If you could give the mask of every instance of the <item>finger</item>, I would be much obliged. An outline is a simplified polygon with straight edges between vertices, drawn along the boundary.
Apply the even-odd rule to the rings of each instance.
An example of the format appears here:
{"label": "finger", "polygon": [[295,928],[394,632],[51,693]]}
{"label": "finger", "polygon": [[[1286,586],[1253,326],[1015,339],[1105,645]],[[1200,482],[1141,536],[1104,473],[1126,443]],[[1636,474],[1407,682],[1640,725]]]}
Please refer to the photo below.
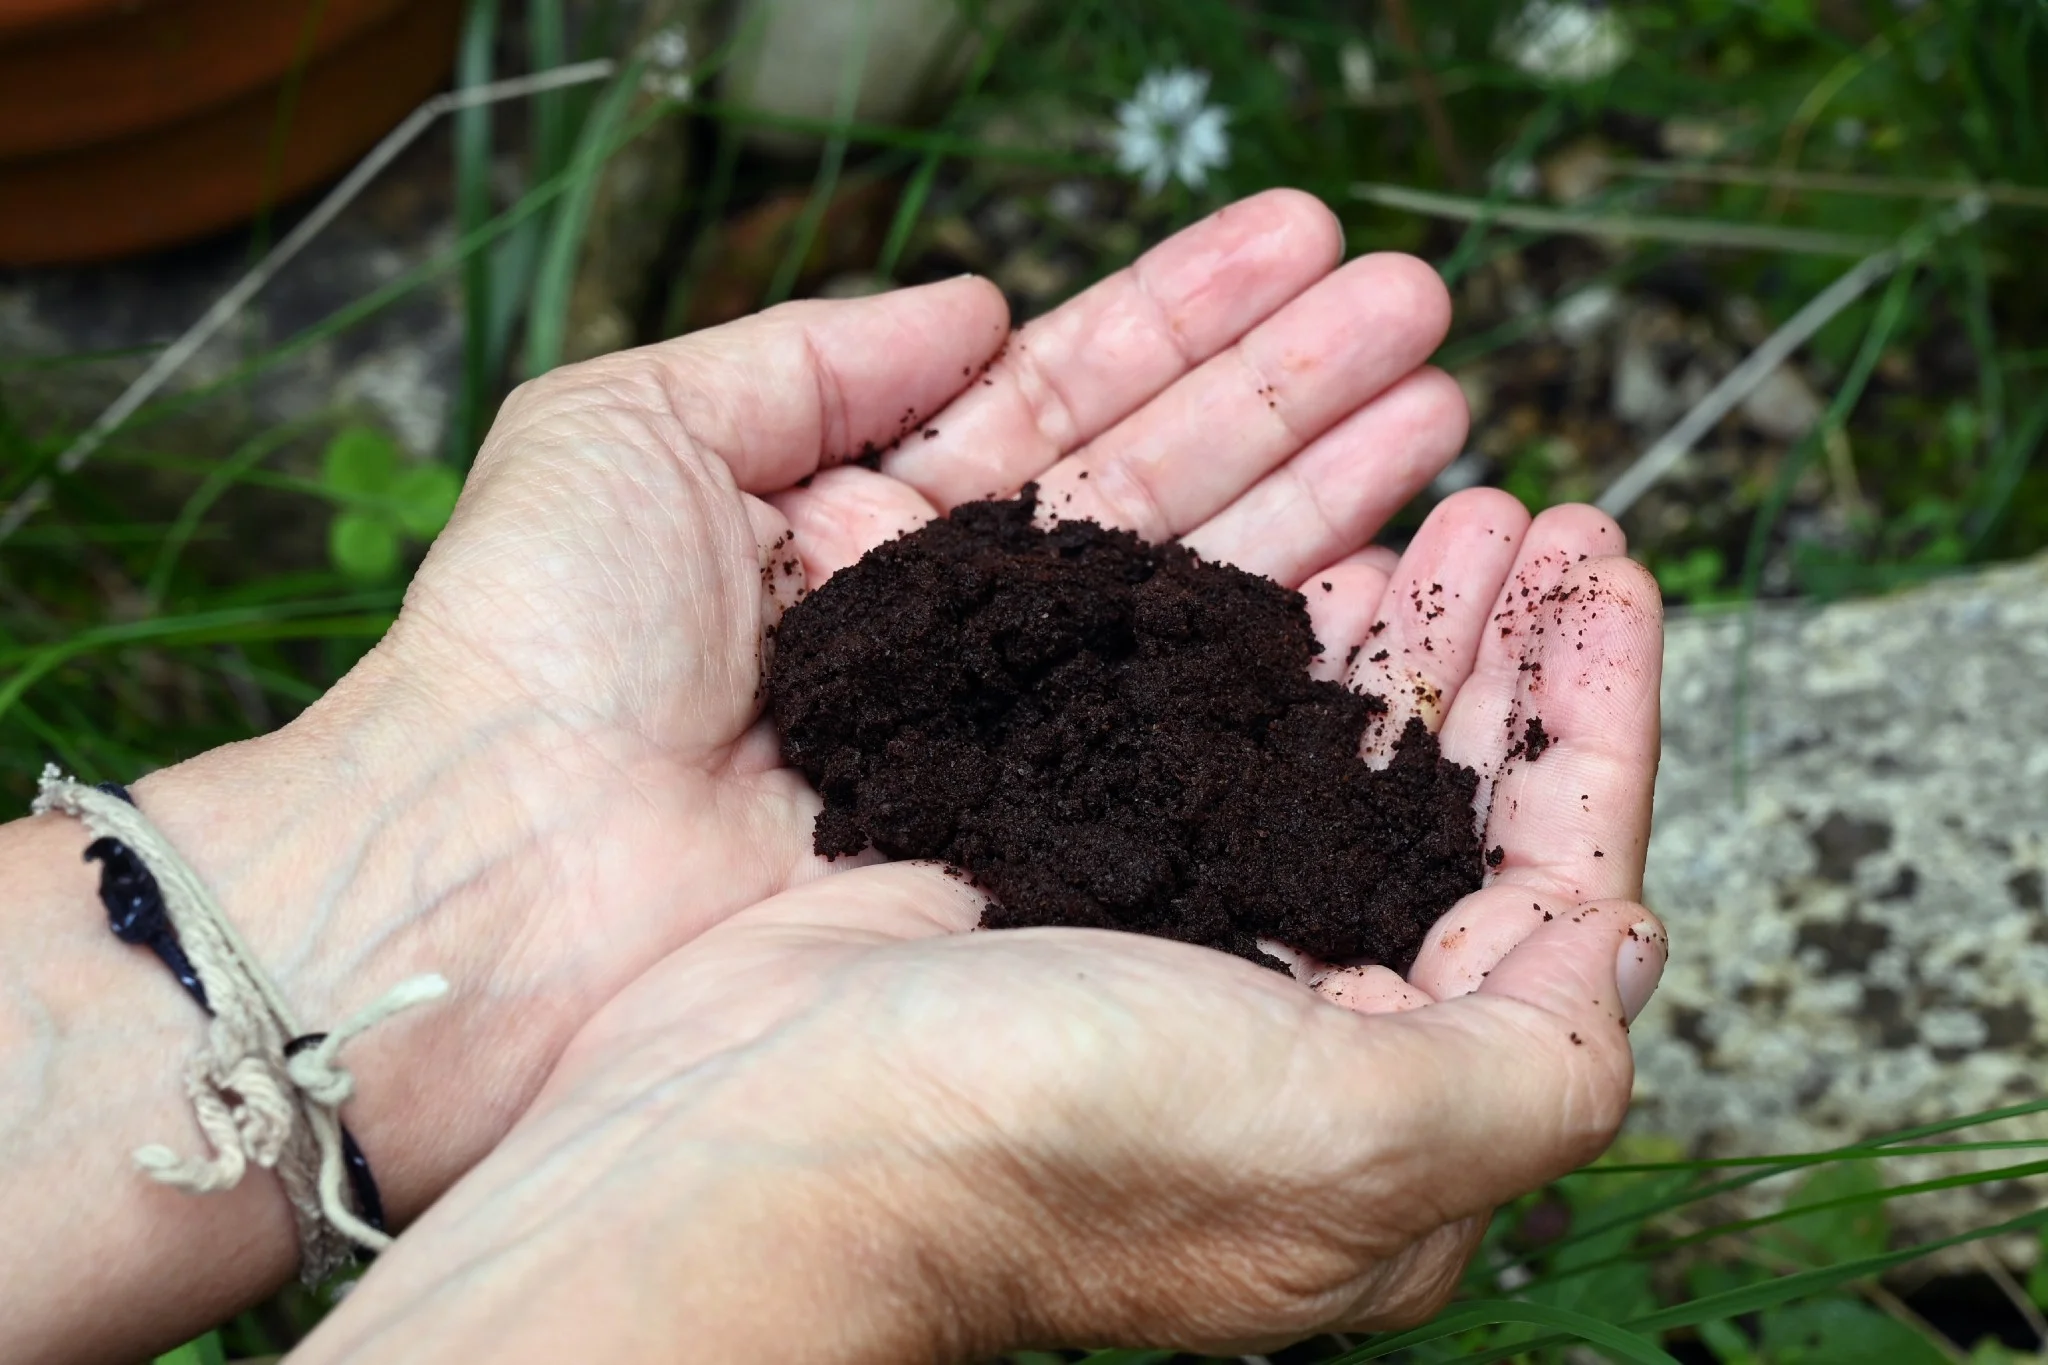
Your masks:
{"label": "finger", "polygon": [[1512,497],[1495,489],[1473,489],[1453,495],[1433,509],[1402,556],[1348,683],[1357,691],[1384,696],[1390,706],[1385,720],[1368,731],[1365,752],[1368,758],[1384,762],[1410,717],[1419,717],[1435,731],[1458,694],[1472,666],[1490,613],[1529,522],[1527,511]]}
{"label": "finger", "polygon": [[[1502,734],[1520,736],[1495,780],[1485,842],[1502,850],[1496,880],[1576,900],[1640,896],[1659,739],[1662,611],[1658,587],[1646,568],[1614,556],[1574,565],[1542,602],[1543,635],[1536,637]],[[1539,753],[1529,745],[1530,726],[1540,720],[1546,745]]]}
{"label": "finger", "polygon": [[907,443],[884,458],[883,470],[915,486],[939,508],[1011,491],[1041,474],[1064,455],[1124,418],[1331,270],[1342,257],[1342,231],[1327,206],[1295,190],[1275,190],[1232,204],[1171,238],[1045,317],[1019,330],[1000,358],[933,424],[937,437]]}
{"label": "finger", "polygon": [[1236,345],[1193,371],[1137,413],[1045,472],[1039,479],[1049,499],[1060,504],[1071,493],[1074,514],[1129,529],[1154,542],[1182,535],[1216,514],[1289,457],[1422,364],[1443,338],[1451,316],[1447,290],[1433,270],[1410,256],[1377,253],[1346,264],[1247,333]]}
{"label": "finger", "polygon": [[793,302],[730,324],[554,371],[515,394],[515,407],[586,407],[592,392],[656,425],[678,448],[691,443],[720,458],[743,490],[763,494],[786,487],[825,464],[837,463],[900,438],[964,387],[1000,348],[1008,329],[1007,306],[1000,291],[985,279],[962,278],[855,300]]}
{"label": "finger", "polygon": [[1510,734],[1510,718],[1532,663],[1541,664],[1535,652],[1552,626],[1546,600],[1573,565],[1592,557],[1623,554],[1625,537],[1611,517],[1588,505],[1569,505],[1546,509],[1530,524],[1493,606],[1466,684],[1446,720],[1442,734],[1445,753],[1481,772],[1480,805],[1484,808],[1494,779],[1510,750],[1523,736]]}
{"label": "finger", "polygon": [[813,590],[871,549],[927,523],[937,515],[936,510],[912,488],[892,478],[858,466],[846,466],[818,472],[805,488],[793,488],[768,499],[788,521],[794,533],[793,545],[804,568],[808,587]]}
{"label": "finger", "polygon": [[1403,979],[1389,968],[1376,966],[1329,967],[1311,977],[1311,987],[1331,1002],[1359,1014],[1388,1014],[1421,1008],[1436,1002],[1429,994]]}
{"label": "finger", "polygon": [[[1668,936],[1662,923],[1639,903],[1618,899],[1583,904],[1544,923],[1499,962],[1476,992],[1479,996],[1512,999],[1544,1010],[1552,1015],[1600,1025],[1625,1027],[1645,1009],[1659,982],[1668,957]],[[1599,945],[1610,945],[1611,956],[1602,957]]]}
{"label": "finger", "polygon": [[1202,554],[1287,583],[1364,545],[1460,451],[1467,433],[1468,410],[1458,385],[1439,370],[1425,369],[1412,373],[1328,431],[1182,539]]}
{"label": "finger", "polygon": [[1407,974],[1409,981],[1436,999],[1449,999],[1478,990],[1494,968],[1540,926],[1575,910],[1577,903],[1555,895],[1533,892],[1525,887],[1497,881],[1480,891],[1464,898],[1433,925]]}
{"label": "finger", "polygon": [[1323,651],[1312,660],[1310,674],[1317,679],[1342,680],[1355,660],[1380,603],[1397,556],[1385,547],[1369,547],[1309,576],[1296,588],[1304,595],[1311,624]]}
{"label": "finger", "polygon": [[[1434,925],[1408,974],[1408,981],[1435,999],[1444,1000],[1481,990],[1501,962],[1543,925],[1580,912],[1574,902],[1507,882],[1498,882],[1463,900]],[[1629,935],[1620,966],[1623,999],[1631,1022],[1647,1000],[1662,969],[1665,940],[1663,928],[1646,910]]]}
{"label": "finger", "polygon": [[1292,948],[1276,940],[1261,937],[1254,941],[1261,952],[1286,965],[1289,974],[1329,1000],[1357,1013],[1389,1013],[1434,1003],[1433,999],[1390,969],[1376,965],[1340,966]]}

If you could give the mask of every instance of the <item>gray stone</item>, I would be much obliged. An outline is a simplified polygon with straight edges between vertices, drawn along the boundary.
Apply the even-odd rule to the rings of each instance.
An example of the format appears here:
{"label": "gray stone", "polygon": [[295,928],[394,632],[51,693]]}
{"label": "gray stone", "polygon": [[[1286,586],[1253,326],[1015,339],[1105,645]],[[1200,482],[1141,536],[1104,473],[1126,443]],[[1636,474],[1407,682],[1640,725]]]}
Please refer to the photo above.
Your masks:
{"label": "gray stone", "polygon": [[[1692,614],[1670,622],[1664,685],[1664,744],[1645,897],[1670,927],[1674,955],[1657,1001],[1636,1027],[1639,1067],[1634,1125],[1714,1156],[1814,1149],[2048,1095],[2048,914],[2042,906],[2048,827],[2048,557],[1876,600],[1759,610],[1746,659],[1739,614]],[[2010,1217],[2042,1203],[2048,1184],[2037,1180],[1970,1186],[1892,1205],[1904,1233],[1930,1237]],[[1894,1183],[2028,1159],[2026,1152],[1892,1161],[1884,1168]],[[1962,1137],[2048,1138],[2048,1113]],[[1768,1207],[1776,1195],[1760,1187],[1754,1205]]]}
{"label": "gray stone", "polygon": [[[953,90],[966,71],[978,44],[959,0],[740,0],[732,12],[733,57],[720,86],[731,102],[772,114],[830,122],[848,78],[847,64],[853,53],[866,50],[854,107],[856,120],[879,123],[904,123]],[[815,138],[757,128],[751,135],[764,148],[806,153],[818,145]],[[996,29],[1014,23],[1039,0],[1000,0],[984,9],[984,20]]]}
{"label": "gray stone", "polygon": [[1801,438],[1822,416],[1825,405],[1804,378],[1789,366],[1780,366],[1769,374],[1740,404],[1740,413],[1754,429],[1774,440],[1790,442]]}

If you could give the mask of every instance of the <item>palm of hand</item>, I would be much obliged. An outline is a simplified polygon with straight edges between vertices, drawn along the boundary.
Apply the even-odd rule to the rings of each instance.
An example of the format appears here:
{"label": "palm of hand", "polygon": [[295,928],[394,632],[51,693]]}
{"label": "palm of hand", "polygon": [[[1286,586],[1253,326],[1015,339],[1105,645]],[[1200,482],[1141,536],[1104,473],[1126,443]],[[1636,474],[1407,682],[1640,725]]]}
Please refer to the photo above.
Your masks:
{"label": "palm of hand", "polygon": [[[1491,884],[1446,915],[1406,981],[1381,968],[1315,971],[1320,992],[1361,1012],[1400,1012],[1424,1034],[1469,1035],[1469,1016],[1432,1026],[1430,1004],[1478,992],[1494,1011],[1540,1008],[1561,990],[1613,1023],[1616,991],[1570,964],[1589,934],[1607,951],[1641,912],[1580,907],[1637,896],[1655,750],[1657,602],[1608,519],[1581,507],[1530,518],[1504,495],[1475,491],[1441,505],[1399,561],[1368,540],[1461,446],[1465,417],[1455,385],[1420,365],[1444,332],[1448,304],[1432,274],[1404,258],[1366,258],[1331,272],[1341,241],[1326,211],[1297,195],[1277,194],[1233,206],[1009,341],[995,292],[972,280],[846,305],[801,305],[706,336],[596,362],[530,386],[507,405],[453,524],[417,581],[392,648],[454,665],[466,706],[518,733],[549,785],[529,798],[553,883],[572,897],[531,921],[591,1010],[618,995],[582,1033],[533,1112],[541,1123],[565,1096],[625,1095],[772,1030],[804,1027],[831,981],[903,1008],[830,1016],[911,1075],[1008,1075],[977,1094],[1084,1094],[1148,1058],[1158,1091],[1130,1097],[1134,1116],[1172,1114],[1178,1084],[1268,1091],[1250,1128],[1215,1134],[1210,1200],[1187,1205],[1191,1228],[1230,1202],[1229,1156],[1316,1122],[1303,1094],[1267,1081],[1286,1051],[1348,1019],[1271,973],[1174,945],[1058,932],[953,939],[979,912],[972,894],[929,869],[898,864],[836,875],[808,850],[816,797],[780,759],[761,712],[763,627],[796,592],[953,503],[1037,482],[1063,515],[1091,515],[1302,586],[1326,650],[1323,667],[1381,693],[1440,727],[1447,754],[1480,769],[1493,800],[1486,842],[1504,852]],[[1611,1104],[1583,1106],[1523,1161],[1498,1161],[1456,1193],[1374,1203],[1321,1252],[1329,1267],[1241,1318],[1131,1321],[1118,1334],[1225,1338],[1253,1328],[1398,1316],[1437,1293],[1469,1244],[1470,1219],[1612,1122]],[[1090,1069],[1030,1023],[1055,1016],[1118,1038],[1126,1065]],[[1410,1036],[1387,1035],[1372,1084],[1394,1091],[1438,1080]],[[1627,1051],[1606,1036],[1575,1063],[1611,1097]],[[1540,714],[1556,742],[1539,766],[1509,758],[1526,715]],[[1080,1141],[1019,1110],[1012,1130],[1051,1152]],[[876,470],[825,462],[908,433]],[[925,1014],[949,1047],[902,1025],[904,1007]],[[1381,1178],[1338,1148],[1361,1195]],[[1331,1173],[1304,1156],[1301,1176],[1327,1192]],[[1286,1218],[1238,1189],[1245,1217]],[[1433,1139],[1389,1130],[1376,1152]]]}

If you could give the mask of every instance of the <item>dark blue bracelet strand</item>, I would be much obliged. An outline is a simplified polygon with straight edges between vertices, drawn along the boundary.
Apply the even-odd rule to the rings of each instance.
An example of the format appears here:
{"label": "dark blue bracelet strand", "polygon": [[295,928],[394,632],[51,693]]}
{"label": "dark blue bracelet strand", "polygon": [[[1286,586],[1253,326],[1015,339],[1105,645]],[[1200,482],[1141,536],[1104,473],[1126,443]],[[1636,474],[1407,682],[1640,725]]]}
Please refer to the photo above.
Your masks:
{"label": "dark blue bracelet strand", "polygon": [[[146,947],[156,955],[203,1011],[213,1015],[203,982],[197,976],[169,920],[160,889],[153,875],[138,857],[119,839],[100,837],[84,850],[84,860],[101,863],[100,896],[114,934],[124,942]],[[380,1190],[361,1149],[344,1124],[340,1133],[344,1167],[359,1215],[376,1231],[387,1232]],[[292,1039],[284,1048],[287,1057],[318,1045],[328,1035],[316,1032]],[[119,783],[98,783],[96,788],[134,806],[133,797]],[[355,1259],[364,1265],[374,1259],[375,1252],[355,1246]]]}

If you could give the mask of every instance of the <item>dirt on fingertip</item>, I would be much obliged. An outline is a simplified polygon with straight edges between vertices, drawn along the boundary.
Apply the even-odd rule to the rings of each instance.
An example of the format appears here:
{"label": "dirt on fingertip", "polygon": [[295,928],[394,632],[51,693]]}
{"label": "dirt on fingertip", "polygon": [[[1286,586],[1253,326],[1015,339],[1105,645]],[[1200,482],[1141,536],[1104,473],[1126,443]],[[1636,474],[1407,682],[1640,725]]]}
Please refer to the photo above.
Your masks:
{"label": "dirt on fingertip", "polygon": [[1405,970],[1437,916],[1482,883],[1484,857],[1473,814],[1476,773],[1442,758],[1434,735],[1412,720],[1395,742],[1391,764],[1377,771],[1359,756],[1362,736],[1388,721],[1385,701],[1308,675],[1317,648],[1303,597],[1264,578],[1082,519],[1037,526],[1035,487],[1012,500],[973,503],[869,553],[785,613],[778,630],[770,696],[785,755],[822,793],[814,847],[829,857],[874,847],[890,857],[936,859],[956,867],[993,898],[983,926],[1084,925],[1170,937],[1278,965],[1254,946],[1263,937],[1330,961],[1369,959]]}

